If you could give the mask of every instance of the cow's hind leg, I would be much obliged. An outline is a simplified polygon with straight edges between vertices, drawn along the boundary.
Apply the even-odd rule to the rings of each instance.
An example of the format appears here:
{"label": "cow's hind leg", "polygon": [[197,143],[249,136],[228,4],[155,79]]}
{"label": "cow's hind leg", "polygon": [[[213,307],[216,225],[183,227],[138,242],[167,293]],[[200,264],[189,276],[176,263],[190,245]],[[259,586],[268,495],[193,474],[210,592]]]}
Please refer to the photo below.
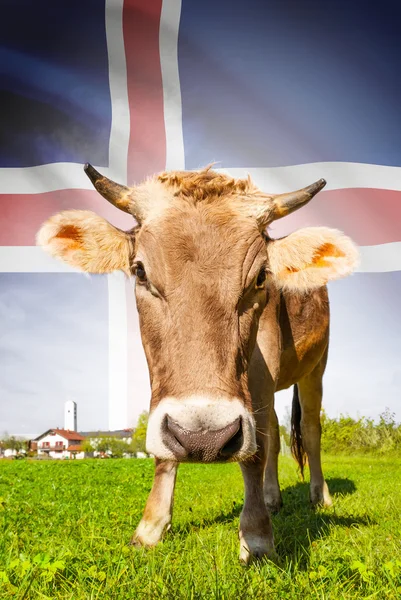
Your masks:
{"label": "cow's hind leg", "polygon": [[276,413],[273,406],[272,407],[269,420],[269,425],[267,443],[267,463],[265,472],[264,487],[264,498],[267,506],[271,512],[278,512],[282,506],[282,500],[278,478],[278,458],[280,450],[280,446],[279,425]]}
{"label": "cow's hind leg", "polygon": [[156,458],[155,471],[155,475],[152,489],[148,498],[142,519],[138,525],[130,544],[140,546],[154,546],[160,541],[165,531],[171,523],[174,491],[178,463],[173,461],[161,461]]}
{"label": "cow's hind leg", "polygon": [[322,399],[322,380],[326,359],[324,358],[311,373],[298,382],[299,400],[295,392],[293,403],[293,418],[297,411],[297,407],[295,405],[298,401],[300,405],[300,416],[301,444],[307,454],[310,472],[310,501],[314,505],[332,506],[332,500],[326,483],[324,479],[321,464],[321,428],[320,415]]}

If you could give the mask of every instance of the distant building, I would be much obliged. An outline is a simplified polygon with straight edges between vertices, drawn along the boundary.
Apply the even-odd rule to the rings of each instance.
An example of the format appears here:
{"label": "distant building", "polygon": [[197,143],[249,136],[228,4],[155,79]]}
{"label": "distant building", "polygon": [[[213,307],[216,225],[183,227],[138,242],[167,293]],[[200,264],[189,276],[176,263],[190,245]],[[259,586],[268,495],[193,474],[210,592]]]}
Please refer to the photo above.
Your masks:
{"label": "distant building", "polygon": [[64,422],[64,426],[65,430],[72,431],[77,431],[77,403],[71,400],[65,402]]}
{"label": "distant building", "polygon": [[80,436],[81,435],[90,440],[91,443],[95,442],[99,440],[104,437],[116,438],[128,443],[131,443],[133,435],[134,430],[129,428],[126,429],[109,431],[103,431],[99,430],[84,432],[80,432]]}
{"label": "distant building", "polygon": [[[110,431],[105,431],[97,430],[85,432],[78,432],[70,430],[54,428],[48,430],[29,442],[29,450],[31,454],[37,453],[37,457],[47,457],[55,459],[60,459],[73,458],[82,459],[86,457],[101,457],[111,455],[111,451],[103,452],[96,449],[100,441],[105,438],[114,438],[130,444],[133,438],[134,433],[134,429],[126,429]],[[93,451],[83,451],[82,444],[84,440],[88,441],[94,449]],[[146,453],[136,453],[138,457],[146,457]],[[123,455],[129,458],[133,454],[127,453]]]}
{"label": "distant building", "polygon": [[[21,444],[24,440],[19,437],[13,435],[9,439],[7,444],[7,440],[0,440],[0,458],[9,458],[20,457],[26,455],[26,449],[23,444]],[[14,443],[10,444],[13,439]]]}
{"label": "distant building", "polygon": [[[104,431],[98,430],[85,432],[81,432],[81,435],[88,439],[91,445],[95,450],[89,455],[95,457],[103,456],[104,453],[97,450],[98,445],[102,438],[114,438],[123,441],[130,445],[133,437],[134,431],[133,429],[124,429],[122,430]],[[106,452],[106,454],[111,454],[111,452]],[[131,456],[127,454],[126,457]]]}
{"label": "distant building", "polygon": [[38,456],[47,456],[55,459],[76,458],[81,459],[85,457],[85,453],[82,449],[82,443],[85,439],[85,437],[75,431],[55,428],[57,429],[50,429],[30,442],[30,448],[33,452],[36,448]]}
{"label": "distant building", "polygon": [[9,458],[14,457],[18,455],[18,451],[14,449],[7,448],[2,451],[1,456],[5,458]]}

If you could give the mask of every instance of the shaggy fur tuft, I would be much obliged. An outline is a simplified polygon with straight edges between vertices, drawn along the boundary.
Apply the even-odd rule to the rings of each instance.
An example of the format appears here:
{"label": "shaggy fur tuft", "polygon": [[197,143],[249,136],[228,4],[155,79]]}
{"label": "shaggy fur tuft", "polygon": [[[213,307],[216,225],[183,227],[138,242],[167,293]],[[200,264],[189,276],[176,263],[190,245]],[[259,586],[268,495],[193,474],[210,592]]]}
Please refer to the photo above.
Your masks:
{"label": "shaggy fur tuft", "polygon": [[299,467],[302,480],[304,481],[304,469],[306,462],[306,454],[303,445],[301,430],[301,419],[302,413],[299,398],[298,384],[294,384],[293,395],[291,419],[291,451],[294,458],[297,462]]}
{"label": "shaggy fur tuft", "polygon": [[158,181],[174,189],[174,196],[187,199],[194,203],[201,201],[219,198],[225,196],[240,195],[242,196],[255,193],[257,189],[254,185],[249,177],[246,179],[234,179],[222,173],[218,173],[210,169],[211,165],[199,171],[178,171],[163,173],[157,177]]}

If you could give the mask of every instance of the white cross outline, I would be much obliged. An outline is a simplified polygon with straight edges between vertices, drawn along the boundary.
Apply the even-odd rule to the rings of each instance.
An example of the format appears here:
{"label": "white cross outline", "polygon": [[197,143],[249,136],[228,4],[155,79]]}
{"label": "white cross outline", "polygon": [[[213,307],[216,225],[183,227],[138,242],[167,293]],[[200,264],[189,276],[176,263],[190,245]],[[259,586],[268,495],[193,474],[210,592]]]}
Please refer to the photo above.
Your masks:
{"label": "white cross outline", "polygon": [[[106,32],[109,66],[109,80],[112,110],[111,130],[109,144],[109,168],[99,167],[103,174],[122,183],[127,183],[127,160],[130,135],[130,115],[128,98],[125,51],[123,33],[123,10],[124,0],[106,0]],[[181,93],[178,64],[178,38],[181,9],[181,0],[164,0],[161,12],[159,38],[164,100],[164,114],[166,133],[166,169],[185,169],[185,160],[183,136]],[[124,428],[132,424],[128,422],[127,343],[127,300],[124,274],[119,272],[108,276],[109,336],[109,404],[108,417],[110,430]],[[82,164],[72,163],[54,163],[35,167],[0,169],[0,194],[24,194],[41,193],[65,189],[77,189],[92,190],[92,186],[83,171]],[[356,163],[324,163],[325,168],[331,171],[326,178],[333,183],[326,189],[338,189],[342,187],[372,187],[401,190],[401,168],[375,165],[360,165]],[[59,273],[76,271],[46,255],[41,249],[33,246],[2,246],[0,250],[0,272],[50,272]],[[310,182],[310,170],[317,171],[320,179],[322,162],[311,165],[260,169],[217,169],[238,177],[251,173],[256,183],[263,189],[268,181],[272,192],[288,191],[288,175],[294,178],[293,187],[303,187],[305,181]],[[358,272],[372,272],[401,270],[401,241],[388,244],[361,247],[362,262]],[[282,190],[282,181],[287,183]]]}
{"label": "white cross outline", "polygon": [[[101,168],[102,174],[127,184],[127,160],[130,135],[130,114],[128,97],[126,63],[123,30],[123,10],[124,0],[106,0],[105,15],[106,34],[109,70],[109,79],[112,113],[109,143],[109,168]],[[110,430],[128,427],[127,352],[127,320],[125,282],[123,273],[119,272],[107,276],[108,286],[109,379],[108,390],[108,422]],[[75,163],[55,163],[33,167],[0,169],[0,194],[28,194],[41,193],[64,189],[93,189],[83,170],[83,165]],[[0,272],[31,273],[40,273],[51,272],[56,273],[77,272],[67,266],[45,254],[42,249],[32,246],[1,246],[0,251]]]}

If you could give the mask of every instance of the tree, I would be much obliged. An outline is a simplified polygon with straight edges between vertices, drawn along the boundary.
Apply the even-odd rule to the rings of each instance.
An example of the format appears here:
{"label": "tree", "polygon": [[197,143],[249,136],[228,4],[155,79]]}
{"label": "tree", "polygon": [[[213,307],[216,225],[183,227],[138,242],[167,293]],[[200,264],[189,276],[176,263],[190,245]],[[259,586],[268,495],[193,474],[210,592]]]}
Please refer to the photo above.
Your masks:
{"label": "tree", "polygon": [[81,446],[82,447],[82,451],[86,453],[90,453],[94,452],[95,448],[92,444],[91,440],[88,438],[86,438],[83,442]]}
{"label": "tree", "polygon": [[108,454],[115,458],[119,458],[123,456],[123,454],[131,452],[129,446],[127,442],[121,439],[108,435],[104,435],[92,441],[90,445],[93,449],[101,453]]}
{"label": "tree", "polygon": [[130,453],[142,452],[146,453],[146,436],[148,421],[149,416],[147,411],[143,411],[140,415],[138,419],[137,425],[133,433],[132,440],[130,446]]}
{"label": "tree", "polygon": [[280,443],[282,439],[283,439],[286,446],[289,447],[291,446],[291,442],[290,433],[287,428],[283,425],[279,425]]}
{"label": "tree", "polygon": [[96,451],[101,453],[105,453],[109,452],[110,446],[110,437],[105,435],[101,435],[96,441]]}
{"label": "tree", "polygon": [[291,430],[291,420],[292,422],[291,415],[291,407],[287,405],[284,412],[284,416],[282,420],[282,425],[287,432],[289,433]]}
{"label": "tree", "polygon": [[129,452],[129,446],[127,442],[121,439],[111,437],[109,441],[109,450],[111,453],[112,457],[117,458],[121,458],[124,454]]}
{"label": "tree", "polygon": [[15,451],[19,452],[23,449],[25,449],[26,445],[25,440],[16,438],[15,436],[10,436],[3,440],[3,447],[6,449],[17,450]]}

